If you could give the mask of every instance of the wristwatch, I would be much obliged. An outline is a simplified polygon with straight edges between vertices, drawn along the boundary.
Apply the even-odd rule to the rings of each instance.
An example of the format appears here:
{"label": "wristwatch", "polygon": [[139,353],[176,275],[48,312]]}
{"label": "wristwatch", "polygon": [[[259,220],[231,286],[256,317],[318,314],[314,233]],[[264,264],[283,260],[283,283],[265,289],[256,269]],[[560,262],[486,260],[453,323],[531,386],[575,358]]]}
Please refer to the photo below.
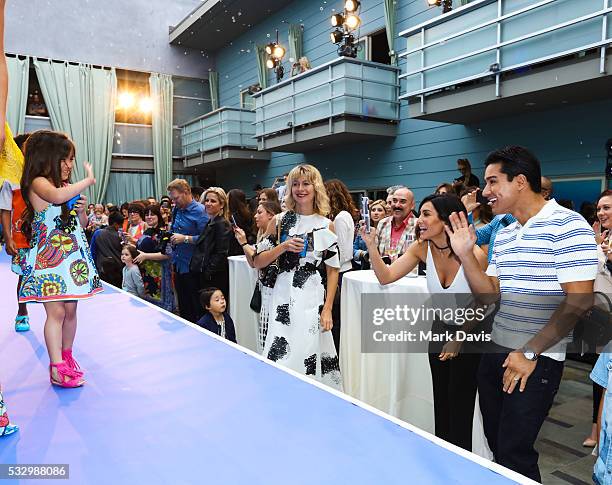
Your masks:
{"label": "wristwatch", "polygon": [[526,346],[525,346],[520,349],[523,353],[526,359],[530,361],[537,361],[539,356],[535,351]]}

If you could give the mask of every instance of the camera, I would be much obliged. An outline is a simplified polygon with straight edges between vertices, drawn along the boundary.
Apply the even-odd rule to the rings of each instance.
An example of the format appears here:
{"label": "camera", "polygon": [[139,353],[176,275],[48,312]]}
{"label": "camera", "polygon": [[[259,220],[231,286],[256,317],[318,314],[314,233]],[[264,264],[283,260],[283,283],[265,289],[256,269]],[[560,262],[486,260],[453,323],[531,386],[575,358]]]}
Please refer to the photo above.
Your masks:
{"label": "camera", "polygon": [[163,254],[165,253],[168,244],[173,234],[171,231],[161,231],[160,233],[160,237],[159,252]]}

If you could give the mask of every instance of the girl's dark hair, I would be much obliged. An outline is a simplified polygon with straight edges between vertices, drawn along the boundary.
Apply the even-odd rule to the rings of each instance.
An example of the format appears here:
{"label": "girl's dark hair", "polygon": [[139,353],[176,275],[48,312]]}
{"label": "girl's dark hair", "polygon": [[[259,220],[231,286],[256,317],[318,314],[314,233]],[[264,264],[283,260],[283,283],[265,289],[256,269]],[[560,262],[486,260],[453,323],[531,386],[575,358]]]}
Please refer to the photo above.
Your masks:
{"label": "girl's dark hair", "polygon": [[148,214],[152,214],[158,218],[158,223],[157,228],[155,228],[157,231],[165,229],[165,223],[160,210],[160,206],[156,204],[150,204],[145,210],[145,216]]}
{"label": "girl's dark hair", "polygon": [[126,210],[126,212],[129,208],[129,203],[125,202],[126,203],[121,204],[120,209],[121,211]]}
{"label": "girl's dark hair", "polygon": [[329,216],[332,220],[343,210],[348,212],[354,220],[359,220],[359,212],[345,184],[341,181],[337,179],[332,179],[325,182],[325,186],[330,202],[331,211]]}
{"label": "girl's dark hair", "polygon": [[[463,212],[467,220],[467,211],[464,205],[456,195],[452,194],[436,195],[435,194],[426,197],[422,200],[419,206],[419,215],[424,204],[429,202],[433,205],[439,219],[446,225],[450,227],[451,226],[449,218],[452,213],[454,212],[458,213]],[[452,248],[448,234],[446,234],[446,240],[447,244],[450,249],[450,253],[454,256],[454,252]],[[415,228],[415,234],[417,239],[420,239],[420,230],[418,224]]]}
{"label": "girl's dark hair", "polygon": [[281,213],[282,211],[281,207],[279,203],[275,201],[266,201],[264,202],[260,202],[257,206],[261,205],[268,213],[275,215]]}
{"label": "girl's dark hair", "polygon": [[269,201],[274,201],[280,204],[279,197],[278,199],[278,194],[275,189],[270,188],[266,188],[261,191],[260,191],[259,195],[260,197],[263,193],[266,197],[268,202]]}
{"label": "girl's dark hair", "polygon": [[241,227],[243,230],[252,231],[254,227],[254,220],[246,200],[245,193],[239,189],[233,189],[228,192],[228,205],[230,214],[234,215],[236,221],[240,226],[244,225],[246,227]]}
{"label": "girl's dark hair", "polygon": [[211,306],[210,305],[210,301],[213,295],[216,291],[222,291],[215,287],[209,287],[200,291],[200,302],[204,310],[208,312],[207,307]]}
{"label": "girl's dark hair", "polygon": [[[51,181],[54,186],[58,188],[63,186],[61,174],[61,161],[72,157],[75,152],[75,146],[68,136],[62,133],[45,130],[39,130],[28,137],[24,145],[25,161],[20,187],[23,198],[26,206],[22,215],[22,231],[29,240],[32,236],[32,223],[35,212],[30,199],[30,192],[33,180],[38,177],[43,177]],[[67,223],[70,216],[66,203],[63,203],[60,217],[63,223]]]}
{"label": "girl's dark hair", "polygon": [[137,257],[138,255],[138,250],[133,245],[127,244],[123,246],[123,249],[127,249],[133,259]]}

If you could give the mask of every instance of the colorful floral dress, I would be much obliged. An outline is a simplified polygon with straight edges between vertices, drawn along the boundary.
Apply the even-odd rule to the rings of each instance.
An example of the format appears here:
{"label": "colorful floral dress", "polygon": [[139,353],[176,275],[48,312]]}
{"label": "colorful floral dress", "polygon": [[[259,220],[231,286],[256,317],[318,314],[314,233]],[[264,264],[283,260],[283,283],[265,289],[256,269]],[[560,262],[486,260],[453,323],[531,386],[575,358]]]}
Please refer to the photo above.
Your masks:
{"label": "colorful floral dress", "polygon": [[61,218],[62,207],[50,204],[41,212],[36,212],[32,224],[32,238],[30,242],[30,250],[22,270],[23,276],[19,291],[19,303],[75,300],[87,298],[103,290],[86,239],[85,234],[75,213],[70,213],[66,223]]}
{"label": "colorful floral dress", "polygon": [[[305,254],[285,253],[278,260],[278,275],[274,282],[266,278],[261,283],[273,288],[267,305],[268,317],[268,326],[263,355],[269,359],[339,390],[343,389],[338,359],[331,331],[323,331],[320,324],[320,313],[325,302],[326,266],[339,268],[339,261],[336,235],[329,230],[330,220],[318,214],[308,215],[300,215],[290,211],[277,218],[280,223],[280,243],[290,237],[306,238],[307,244]],[[278,244],[277,234],[265,238],[255,246],[257,254],[270,249]]]}

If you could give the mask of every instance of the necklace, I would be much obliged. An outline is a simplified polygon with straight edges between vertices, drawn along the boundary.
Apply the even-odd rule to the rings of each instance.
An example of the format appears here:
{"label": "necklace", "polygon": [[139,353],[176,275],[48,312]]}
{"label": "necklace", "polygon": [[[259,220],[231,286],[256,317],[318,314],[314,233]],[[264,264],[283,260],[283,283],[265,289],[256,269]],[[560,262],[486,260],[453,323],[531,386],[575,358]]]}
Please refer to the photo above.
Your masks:
{"label": "necklace", "polygon": [[435,242],[431,241],[430,241],[437,249],[441,251],[444,250],[449,249],[449,247],[448,245],[443,247],[438,246]]}

